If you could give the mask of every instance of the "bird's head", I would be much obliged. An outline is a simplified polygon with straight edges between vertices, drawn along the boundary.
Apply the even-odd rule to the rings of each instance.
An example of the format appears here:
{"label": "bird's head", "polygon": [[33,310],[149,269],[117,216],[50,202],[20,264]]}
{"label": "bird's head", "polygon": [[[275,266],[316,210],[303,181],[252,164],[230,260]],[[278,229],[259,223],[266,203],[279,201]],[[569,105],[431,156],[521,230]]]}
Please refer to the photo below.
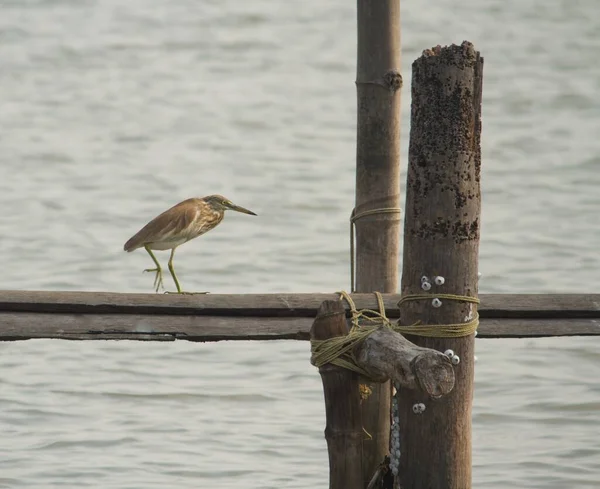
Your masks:
{"label": "bird's head", "polygon": [[251,215],[256,215],[255,213],[247,209],[240,206],[234,204],[226,198],[220,195],[212,195],[202,199],[214,209],[220,211],[231,210]]}

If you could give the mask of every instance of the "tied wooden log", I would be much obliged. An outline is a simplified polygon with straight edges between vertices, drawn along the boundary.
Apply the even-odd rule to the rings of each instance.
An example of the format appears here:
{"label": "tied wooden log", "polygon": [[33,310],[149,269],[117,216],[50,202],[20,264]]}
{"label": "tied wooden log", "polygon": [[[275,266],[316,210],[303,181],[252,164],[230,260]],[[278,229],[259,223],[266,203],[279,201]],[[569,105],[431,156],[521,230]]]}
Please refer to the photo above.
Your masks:
{"label": "tied wooden log", "polygon": [[[362,439],[364,435],[362,430],[359,386],[358,381],[358,374],[346,369],[330,364],[325,364],[318,369],[322,379],[325,403],[326,424],[325,435],[328,448],[330,476],[329,489],[363,489]],[[344,307],[340,301],[325,301],[319,308],[311,330],[311,339],[318,340],[326,340],[333,337],[347,335],[347,327]]]}
{"label": "tied wooden log", "polygon": [[[366,371],[373,382],[384,383],[391,379],[395,384],[417,391],[429,398],[437,399],[451,392],[454,386],[454,372],[450,359],[440,351],[416,346],[401,335],[381,325],[363,341],[358,343],[353,351],[357,366]],[[362,440],[367,436],[363,429],[361,412],[365,402],[361,400],[359,388],[359,374],[330,363],[319,366],[324,389],[326,420],[325,438],[328,446],[330,473],[330,489],[364,488],[364,456]],[[324,301],[320,307],[311,329],[311,340],[324,340],[349,334],[342,301]]]}
{"label": "tied wooden log", "polygon": [[455,381],[454,373],[450,359],[441,352],[432,349],[419,347],[409,341],[401,335],[382,325],[364,341],[356,346],[354,352],[356,364],[367,372],[372,381],[381,383],[392,380],[395,385],[400,385],[408,389],[418,390],[429,398],[438,399],[452,391]]}
{"label": "tied wooden log", "polygon": [[[432,286],[429,294],[442,293],[476,297],[478,290],[478,255],[480,228],[481,109],[483,60],[470,42],[465,42],[460,46],[438,47],[426,51],[413,63],[411,126],[407,183],[402,295],[422,294],[421,276],[429,276]],[[474,335],[456,338],[426,338],[415,336],[407,336],[418,345],[444,351],[451,348],[461,359],[455,367],[456,383],[453,392],[438,402],[427,403],[425,413],[417,417],[412,410],[413,404],[424,401],[416,392],[401,388],[398,393],[401,452],[398,487],[414,489],[465,489],[471,487],[471,416],[474,370]],[[421,320],[423,324],[446,324],[468,322],[476,313],[476,304],[444,299],[440,307],[433,307],[432,300],[407,301],[400,304],[401,325],[409,325]],[[444,285],[435,285],[434,276],[444,276]]]}
{"label": "tied wooden log", "polygon": [[[356,167],[356,199],[355,212],[359,214],[377,209],[393,209],[399,207],[400,106],[402,79],[400,73],[401,60],[400,35],[400,0],[357,0],[357,144]],[[400,215],[392,214],[371,214],[356,221],[356,284],[352,284],[357,292],[375,292],[389,293],[398,291],[398,269],[400,229]],[[380,385],[374,384],[370,386],[372,393],[363,405],[363,425],[372,437],[364,440],[363,453],[365,460],[365,487],[388,452],[390,420],[391,387],[389,383]]]}

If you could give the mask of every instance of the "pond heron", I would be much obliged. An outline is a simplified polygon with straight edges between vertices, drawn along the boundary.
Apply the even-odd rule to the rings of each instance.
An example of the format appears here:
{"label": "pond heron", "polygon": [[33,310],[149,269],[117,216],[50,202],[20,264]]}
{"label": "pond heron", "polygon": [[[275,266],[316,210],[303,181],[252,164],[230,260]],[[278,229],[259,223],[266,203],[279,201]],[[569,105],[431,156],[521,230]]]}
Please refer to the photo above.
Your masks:
{"label": "pond heron", "polygon": [[223,220],[226,209],[252,215],[257,215],[253,212],[235,204],[221,195],[211,195],[201,198],[191,198],[183,201],[154,218],[124,244],[124,250],[130,252],[143,247],[151,257],[156,267],[144,270],[144,272],[155,272],[154,286],[157,292],[163,285],[162,269],[152,250],[171,250],[168,267],[177,289],[177,293],[183,293],[173,267],[173,259],[176,248],[185,243],[206,233],[218,225]]}

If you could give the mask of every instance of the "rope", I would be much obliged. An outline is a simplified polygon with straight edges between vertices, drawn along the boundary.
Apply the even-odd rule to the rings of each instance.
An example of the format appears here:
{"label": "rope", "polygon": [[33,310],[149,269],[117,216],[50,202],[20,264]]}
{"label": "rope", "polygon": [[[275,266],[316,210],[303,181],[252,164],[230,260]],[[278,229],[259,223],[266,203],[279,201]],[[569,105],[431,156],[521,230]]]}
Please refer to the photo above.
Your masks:
{"label": "rope", "polygon": [[383,299],[383,297],[380,292],[374,292],[378,303],[379,311],[365,309],[358,311],[354,302],[350,295],[344,291],[339,291],[340,298],[345,300],[349,305],[352,316],[351,320],[352,326],[350,333],[357,330],[364,329],[364,326],[359,326],[359,320],[363,319],[366,321],[377,323],[381,323],[391,327],[391,324],[385,313],[385,305]]}
{"label": "rope", "polygon": [[419,294],[407,295],[402,297],[398,304],[399,305],[405,302],[411,301],[422,300],[426,300],[434,298],[451,300],[467,302],[479,304],[480,300],[474,297],[451,294]]}
{"label": "rope", "polygon": [[[378,305],[378,311],[367,309],[358,310],[351,296],[346,291],[340,291],[340,298],[346,301],[350,308],[352,325],[348,335],[335,337],[325,340],[311,340],[311,362],[315,367],[320,367],[328,363],[348,369],[368,378],[370,374],[356,364],[356,359],[353,352],[354,348],[382,326],[387,327],[401,334],[410,334],[424,337],[447,338],[454,338],[468,336],[476,332],[479,322],[479,316],[477,312],[469,322],[450,324],[436,324],[424,325],[419,321],[412,325],[402,326],[398,323],[392,324],[386,315],[383,297],[380,292],[374,292]],[[398,305],[409,301],[428,300],[434,298],[459,301],[479,304],[480,300],[475,297],[450,294],[415,294],[402,297]],[[320,317],[325,317],[345,313],[339,312]],[[372,324],[369,325],[360,325],[361,320]]]}
{"label": "rope", "polygon": [[475,333],[479,324],[479,315],[476,313],[471,321],[463,323],[447,324],[439,324],[423,325],[418,322],[412,325],[403,326],[396,324],[393,329],[400,334],[409,334],[417,336],[435,338],[455,338],[467,336]]}
{"label": "rope", "polygon": [[377,209],[368,210],[357,214],[355,209],[353,209],[350,219],[350,270],[351,292],[355,292],[355,226],[356,221],[364,217],[372,215],[384,214],[401,213],[403,209],[399,208],[379,208]]}
{"label": "rope", "polygon": [[[375,292],[379,307],[379,311],[365,309],[358,311],[353,300],[347,292],[341,290],[340,298],[345,300],[349,304],[352,316],[351,319],[352,326],[348,335],[335,337],[324,340],[311,340],[311,351],[312,353],[311,362],[314,366],[319,367],[329,363],[351,370],[365,377],[369,377],[369,373],[356,364],[356,360],[353,353],[354,347],[363,341],[371,334],[378,329],[381,323],[391,328],[391,324],[385,315],[385,308],[382,295],[378,292]],[[368,326],[362,326],[358,323],[360,319],[371,322],[376,324]]]}
{"label": "rope", "polygon": [[[424,337],[447,338],[453,338],[467,336],[475,333],[479,324],[479,314],[476,312],[473,318],[468,322],[449,324],[436,324],[424,325],[419,322],[412,325],[401,326],[398,322],[394,327],[395,331],[402,334],[410,334]],[[398,304],[399,305],[405,302],[423,300],[431,300],[435,298],[480,304],[480,300],[474,297],[451,294],[414,294],[402,297]]]}

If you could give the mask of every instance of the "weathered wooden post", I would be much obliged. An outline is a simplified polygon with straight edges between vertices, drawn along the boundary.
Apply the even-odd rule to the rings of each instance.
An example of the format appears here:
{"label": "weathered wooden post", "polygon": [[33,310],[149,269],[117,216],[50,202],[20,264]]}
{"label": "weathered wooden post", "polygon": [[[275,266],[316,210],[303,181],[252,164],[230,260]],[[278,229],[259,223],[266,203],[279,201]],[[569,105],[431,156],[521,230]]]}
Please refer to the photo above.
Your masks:
{"label": "weathered wooden post", "polygon": [[[325,436],[328,448],[330,473],[330,489],[363,489],[362,442],[363,434],[361,422],[360,398],[357,373],[332,364],[325,364],[319,368],[324,390],[326,421]],[[339,336],[346,336],[348,332],[344,307],[340,301],[324,301],[319,308],[311,330],[311,339],[320,341]]]}
{"label": "weathered wooden post", "polygon": [[325,435],[328,447],[330,474],[330,489],[363,489],[367,487],[364,480],[368,476],[374,482],[369,488],[378,486],[384,471],[366,474],[364,470],[364,456],[362,442],[365,437],[361,419],[361,408],[365,398],[360,395],[359,383],[369,379],[375,383],[387,383],[390,378],[397,386],[420,391],[424,397],[439,398],[449,393],[455,384],[454,373],[450,359],[442,352],[417,346],[393,330],[390,325],[366,326],[348,332],[344,307],[341,301],[328,300],[321,304],[311,329],[311,363],[318,367],[322,378],[326,410],[326,424]]}
{"label": "weathered wooden post", "polygon": [[[426,325],[462,325],[476,319],[477,304],[449,297],[435,300],[437,294],[477,297],[478,290],[478,254],[480,231],[480,177],[481,157],[480,144],[483,59],[470,42],[464,42],[461,46],[437,47],[426,51],[413,64],[411,126],[406,203],[402,295],[429,294],[427,298],[400,302],[401,325],[410,325],[420,321]],[[474,334],[457,337],[426,337],[406,335],[415,344],[443,351],[452,349],[461,361],[455,367],[456,383],[452,393],[438,401],[429,401],[417,392],[401,388],[398,394],[401,456],[399,474],[400,487],[408,489],[467,489],[471,487],[471,416],[474,370]],[[413,408],[414,403],[425,403],[426,409],[422,415],[414,415]],[[427,276],[430,286],[422,286],[423,276]]]}
{"label": "weathered wooden post", "polygon": [[[357,60],[357,147],[355,216],[356,234],[356,282],[353,286],[357,292],[396,292],[398,288],[398,270],[400,227],[400,214],[392,210],[399,208],[400,101],[400,90],[402,83],[400,72],[400,0],[357,0],[358,39]],[[388,452],[389,436],[389,413],[391,390],[389,382],[381,385],[371,384],[372,393],[363,405],[363,426],[372,438],[364,437],[363,452],[366,483]],[[389,210],[360,217],[361,213],[383,209]]]}

